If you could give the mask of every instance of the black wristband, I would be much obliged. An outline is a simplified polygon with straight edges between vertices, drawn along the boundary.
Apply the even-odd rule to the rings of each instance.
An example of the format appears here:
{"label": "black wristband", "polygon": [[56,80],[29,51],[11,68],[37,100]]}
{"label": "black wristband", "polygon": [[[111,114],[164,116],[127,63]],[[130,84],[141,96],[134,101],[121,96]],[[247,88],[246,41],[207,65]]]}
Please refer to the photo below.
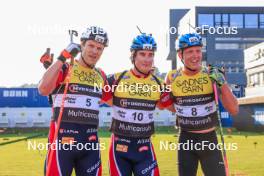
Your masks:
{"label": "black wristband", "polygon": [[64,56],[60,55],[57,59],[63,62],[64,64],[66,62],[66,58]]}

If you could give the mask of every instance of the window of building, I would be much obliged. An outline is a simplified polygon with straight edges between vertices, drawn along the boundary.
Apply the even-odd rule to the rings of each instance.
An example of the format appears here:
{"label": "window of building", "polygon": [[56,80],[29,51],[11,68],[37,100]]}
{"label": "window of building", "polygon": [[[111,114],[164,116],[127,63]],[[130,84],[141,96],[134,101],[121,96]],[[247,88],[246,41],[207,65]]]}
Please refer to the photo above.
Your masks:
{"label": "window of building", "polygon": [[223,26],[224,27],[228,27],[229,25],[229,19],[228,14],[215,14],[214,17],[214,25],[215,27],[219,27]]}
{"label": "window of building", "polygon": [[227,73],[231,73],[232,72],[231,67],[226,67],[226,71]]}
{"label": "window of building", "polygon": [[259,76],[256,72],[256,74],[254,74],[254,81],[255,85],[259,85]]}
{"label": "window of building", "polygon": [[258,28],[258,15],[256,14],[245,14],[245,28]]}
{"label": "window of building", "polygon": [[206,37],[202,37],[202,41],[203,47],[202,48],[202,52],[206,52]]}
{"label": "window of building", "polygon": [[217,27],[221,27],[222,25],[222,15],[220,14],[215,14],[215,22],[214,26]]}
{"label": "window of building", "polygon": [[243,39],[243,40],[248,41],[259,42],[257,43],[264,41],[264,38],[258,37],[246,37],[244,38]]}
{"label": "window of building", "polygon": [[229,19],[228,14],[222,14],[222,26],[224,27],[228,27],[229,25]]}
{"label": "window of building", "polygon": [[214,26],[214,18],[213,14],[199,14],[198,17],[198,26],[202,27],[201,26],[203,25]]}
{"label": "window of building", "polygon": [[238,37],[217,37],[216,36],[215,41],[239,41],[243,39],[239,37]]}
{"label": "window of building", "polygon": [[250,86],[254,86],[254,75],[249,75],[249,80],[250,80],[249,84]]}
{"label": "window of building", "polygon": [[262,80],[264,86],[264,72],[262,72]]}
{"label": "window of building", "polygon": [[243,49],[244,50],[251,47],[257,45],[255,44],[259,44],[256,42],[252,43],[252,42],[248,43],[241,43],[237,45],[239,45],[239,49]]}
{"label": "window of building", "polygon": [[239,49],[239,44],[237,43],[215,43],[215,49],[218,50],[234,50]]}
{"label": "window of building", "polygon": [[264,85],[264,72],[262,72],[259,74],[260,80],[260,85]]}
{"label": "window of building", "polygon": [[241,14],[230,14],[230,26],[232,27],[243,28],[243,15]]}
{"label": "window of building", "polygon": [[214,17],[214,25],[215,27],[219,27],[223,26],[224,27],[228,27],[229,25],[229,21],[228,14],[215,14]]}
{"label": "window of building", "polygon": [[259,17],[259,22],[260,28],[264,28],[264,14],[260,14]]}

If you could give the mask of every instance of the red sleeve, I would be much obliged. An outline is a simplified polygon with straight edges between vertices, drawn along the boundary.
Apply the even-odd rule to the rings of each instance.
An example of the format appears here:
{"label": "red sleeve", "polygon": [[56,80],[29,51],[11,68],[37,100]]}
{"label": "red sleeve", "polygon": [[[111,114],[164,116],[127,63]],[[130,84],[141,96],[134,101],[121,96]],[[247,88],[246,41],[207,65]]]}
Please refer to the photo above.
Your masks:
{"label": "red sleeve", "polygon": [[108,92],[109,88],[106,88],[107,91],[104,90],[106,89],[103,89],[102,100],[106,102],[110,100],[110,98],[111,100],[113,96],[111,90],[109,91]]}
{"label": "red sleeve", "polygon": [[102,97],[101,100],[105,102],[110,101],[108,100],[112,99],[113,95],[112,94],[111,86],[110,86],[108,81],[107,78],[106,74],[100,69],[100,71],[104,80],[104,85],[102,93]]}
{"label": "red sleeve", "polygon": [[61,71],[60,69],[59,75],[56,82],[56,87],[58,87],[65,79],[68,73],[69,67],[69,66],[65,64],[64,66],[63,64]]}
{"label": "red sleeve", "polygon": [[160,101],[160,105],[165,108],[173,104],[173,100],[171,96],[171,92],[166,92],[168,91],[164,92],[161,96]]}

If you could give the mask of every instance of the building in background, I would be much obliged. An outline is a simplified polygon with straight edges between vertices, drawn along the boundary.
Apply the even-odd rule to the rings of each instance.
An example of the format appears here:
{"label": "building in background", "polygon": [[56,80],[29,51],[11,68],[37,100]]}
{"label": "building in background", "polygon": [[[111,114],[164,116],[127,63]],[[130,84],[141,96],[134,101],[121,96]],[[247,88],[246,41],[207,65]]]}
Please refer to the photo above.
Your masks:
{"label": "building in background", "polygon": [[37,88],[0,88],[0,127],[48,127],[51,118],[52,112],[47,97],[39,95]]}
{"label": "building in background", "polygon": [[179,35],[190,32],[200,32],[202,36],[204,45],[203,50],[203,64],[206,65],[210,64],[221,67],[225,67],[227,80],[236,91],[236,96],[241,97],[245,95],[244,93],[247,82],[245,70],[244,55],[244,50],[259,43],[264,42],[264,7],[196,7],[192,9],[174,9],[170,10],[170,28],[174,27],[177,29],[177,33],[170,34],[170,51],[167,59],[172,62],[172,69],[175,69],[179,64],[176,59],[176,48],[175,40]]}
{"label": "building in background", "polygon": [[238,99],[240,110],[238,116],[234,119],[234,123],[238,128],[242,130],[259,131],[264,131],[264,42],[244,50],[245,62],[245,68],[247,79],[247,86],[245,90],[246,96]]}
{"label": "building in background", "polygon": [[249,48],[244,51],[245,61],[245,67],[247,79],[247,86],[245,90],[246,97],[254,96],[258,96],[263,95],[264,97],[264,42]]}

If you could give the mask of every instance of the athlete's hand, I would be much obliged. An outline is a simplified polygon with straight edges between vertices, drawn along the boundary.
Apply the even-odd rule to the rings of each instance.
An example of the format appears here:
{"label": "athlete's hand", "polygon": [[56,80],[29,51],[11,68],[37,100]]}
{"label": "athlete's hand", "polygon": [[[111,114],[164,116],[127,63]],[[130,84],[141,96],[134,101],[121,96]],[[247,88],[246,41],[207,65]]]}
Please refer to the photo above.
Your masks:
{"label": "athlete's hand", "polygon": [[48,48],[46,52],[41,56],[40,61],[43,65],[46,70],[52,63],[53,61],[53,54],[50,54],[50,49]]}
{"label": "athlete's hand", "polygon": [[58,58],[58,60],[62,60],[60,61],[65,62],[66,60],[67,59],[76,57],[77,55],[81,50],[81,48],[79,44],[74,43],[70,43],[61,53],[61,54]]}
{"label": "athlete's hand", "polygon": [[220,88],[225,84],[227,83],[224,75],[224,71],[216,67],[210,66],[209,69],[209,77],[210,77],[212,81],[216,82],[217,86]]}

